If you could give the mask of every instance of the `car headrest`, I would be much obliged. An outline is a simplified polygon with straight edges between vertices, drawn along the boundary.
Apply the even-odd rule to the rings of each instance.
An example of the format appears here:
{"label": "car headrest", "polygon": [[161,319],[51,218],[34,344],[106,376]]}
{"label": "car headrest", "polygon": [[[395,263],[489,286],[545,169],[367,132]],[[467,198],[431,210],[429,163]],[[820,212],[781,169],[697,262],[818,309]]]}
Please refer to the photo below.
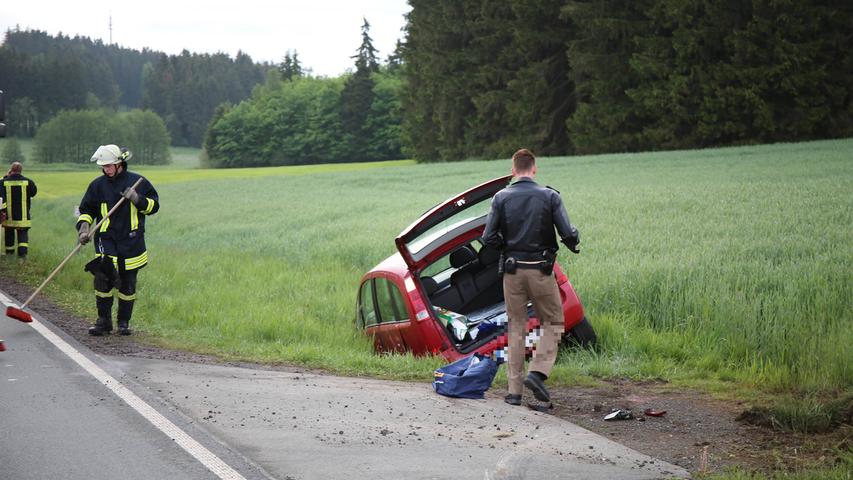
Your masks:
{"label": "car headrest", "polygon": [[500,251],[496,248],[486,245],[485,244],[478,253],[478,257],[480,265],[486,266],[494,264],[498,262],[500,257]]}
{"label": "car headrest", "polygon": [[459,268],[477,259],[477,255],[473,248],[469,245],[465,245],[450,253],[450,263],[453,268]]}
{"label": "car headrest", "polygon": [[437,291],[438,287],[437,281],[433,278],[429,276],[425,276],[420,279],[425,291],[428,297]]}

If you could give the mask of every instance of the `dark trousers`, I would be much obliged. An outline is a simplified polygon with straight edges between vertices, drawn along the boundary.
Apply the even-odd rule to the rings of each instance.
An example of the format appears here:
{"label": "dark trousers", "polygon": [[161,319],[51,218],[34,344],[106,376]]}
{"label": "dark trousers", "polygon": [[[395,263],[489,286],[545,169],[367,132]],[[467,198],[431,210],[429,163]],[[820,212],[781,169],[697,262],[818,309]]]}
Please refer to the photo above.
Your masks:
{"label": "dark trousers", "polygon": [[19,257],[25,257],[28,252],[28,228],[14,228],[4,227],[4,233],[5,255],[12,255],[15,253],[16,235],[17,237],[17,253]]}
{"label": "dark trousers", "polygon": [[[132,314],[135,298],[136,300],[136,290],[138,269],[132,270],[123,270],[119,272],[117,321],[120,326],[129,324]],[[99,319],[111,323],[112,315],[112,309],[114,301],[113,289],[114,285],[105,276],[95,276],[94,285],[96,297],[96,302]]]}

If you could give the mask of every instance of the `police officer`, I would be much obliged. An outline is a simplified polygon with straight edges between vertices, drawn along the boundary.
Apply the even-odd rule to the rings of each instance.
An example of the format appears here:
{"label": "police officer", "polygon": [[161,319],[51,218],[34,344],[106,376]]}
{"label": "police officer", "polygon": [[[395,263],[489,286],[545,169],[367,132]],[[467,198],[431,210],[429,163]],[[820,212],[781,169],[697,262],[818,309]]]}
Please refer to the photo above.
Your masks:
{"label": "police officer", "polygon": [[103,174],[90,183],[79,207],[80,214],[76,225],[80,244],[88,243],[91,226],[99,221],[123,196],[126,200],[98,229],[92,238],[97,258],[87,264],[86,270],[94,274],[94,284],[98,317],[96,322],[88,331],[90,335],[100,336],[112,332],[113,289],[117,289],[118,302],[117,319],[118,334],[131,335],[129,325],[136,296],[137,272],[147,264],[148,256],[144,241],[145,223],[146,217],[159,211],[158,194],[150,182],[143,178],[137,189],[131,188],[141,175],[127,170],[127,162],[132,156],[132,152],[114,145],[103,145],[98,148],[90,160],[101,166]]}
{"label": "police officer", "polygon": [[34,181],[22,175],[22,163],[14,162],[6,176],[0,182],[0,194],[3,198],[5,218],[2,223],[5,230],[4,241],[6,255],[13,255],[15,251],[16,237],[17,235],[17,254],[20,259],[25,259],[28,252],[28,232],[31,226],[31,215],[30,211],[31,199],[37,195],[37,187]]}
{"label": "police officer", "polygon": [[[544,384],[555,362],[560,338],[564,330],[564,321],[561,300],[553,269],[558,247],[555,234],[555,227],[563,243],[574,253],[578,253],[579,232],[570,222],[559,193],[551,188],[539,186],[534,180],[536,172],[535,157],[528,149],[519,149],[512,157],[512,174],[517,180],[496,194],[492,201],[483,237],[486,244],[502,250],[504,260],[503,286],[508,318],[508,394],[504,400],[511,405],[520,405],[524,386],[528,388],[539,402],[550,402],[550,395]],[[532,301],[543,332],[528,369],[528,375],[523,379],[528,301]]]}

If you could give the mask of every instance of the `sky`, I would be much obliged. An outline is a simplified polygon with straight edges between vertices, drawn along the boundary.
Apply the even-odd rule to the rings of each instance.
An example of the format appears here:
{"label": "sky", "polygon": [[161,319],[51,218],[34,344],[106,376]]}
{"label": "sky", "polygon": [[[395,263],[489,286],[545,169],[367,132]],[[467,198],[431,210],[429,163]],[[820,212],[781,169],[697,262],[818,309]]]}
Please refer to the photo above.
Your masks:
{"label": "sky", "polygon": [[140,50],[144,47],[170,54],[178,54],[184,49],[196,53],[226,53],[233,57],[241,50],[257,62],[279,63],[286,53],[296,51],[303,68],[310,68],[316,76],[337,76],[354,67],[353,56],[361,43],[361,27],[365,17],[370,24],[369,34],[382,62],[392,53],[398,39],[403,39],[404,15],[411,9],[405,0],[278,0],[209,0],[205,1],[189,0],[112,0],[2,0],[0,4],[0,35],[5,36],[6,30],[16,28],[46,31],[51,35],[83,36],[110,42],[110,17],[112,21],[112,42],[123,47]]}

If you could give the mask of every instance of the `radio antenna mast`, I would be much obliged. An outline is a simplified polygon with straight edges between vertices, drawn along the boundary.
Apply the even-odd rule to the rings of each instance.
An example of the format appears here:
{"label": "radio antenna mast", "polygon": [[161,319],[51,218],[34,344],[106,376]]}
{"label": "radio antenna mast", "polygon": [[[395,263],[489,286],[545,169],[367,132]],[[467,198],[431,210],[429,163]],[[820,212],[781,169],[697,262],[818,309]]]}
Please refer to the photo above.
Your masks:
{"label": "radio antenna mast", "polygon": [[110,11],[109,18],[109,43],[111,46],[113,42],[112,37],[112,20],[111,13]]}

